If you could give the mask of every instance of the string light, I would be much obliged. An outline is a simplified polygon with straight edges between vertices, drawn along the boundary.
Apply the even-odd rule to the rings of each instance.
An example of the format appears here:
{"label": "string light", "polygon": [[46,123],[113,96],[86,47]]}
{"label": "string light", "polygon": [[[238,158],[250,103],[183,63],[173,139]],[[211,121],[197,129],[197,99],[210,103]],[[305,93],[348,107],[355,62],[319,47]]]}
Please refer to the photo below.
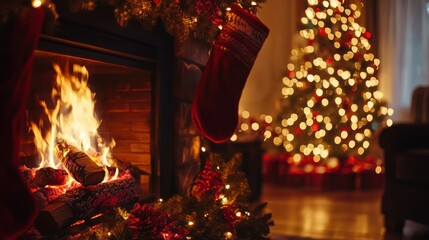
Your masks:
{"label": "string light", "polygon": [[393,110],[384,106],[383,93],[377,89],[379,81],[376,77],[376,72],[379,68],[380,61],[369,51],[371,47],[370,40],[371,35],[359,22],[361,5],[352,4],[346,5],[344,1],[334,0],[308,0],[308,6],[305,10],[305,15],[299,20],[306,27],[299,31],[299,36],[308,44],[291,50],[291,62],[286,65],[287,72],[281,80],[283,85],[280,89],[285,102],[283,115],[275,119],[270,115],[259,115],[259,121],[253,121],[248,111],[241,112],[241,120],[237,137],[244,133],[260,132],[264,140],[270,138],[273,146],[282,148],[292,154],[288,161],[294,164],[300,164],[305,159],[312,159],[314,163],[326,162],[331,156],[365,156],[369,151],[373,132],[379,127],[392,125],[393,121],[389,117],[393,115]]}
{"label": "string light", "polygon": [[33,7],[35,8],[39,8],[40,7],[44,4],[44,0],[32,0],[32,2],[31,2]]}

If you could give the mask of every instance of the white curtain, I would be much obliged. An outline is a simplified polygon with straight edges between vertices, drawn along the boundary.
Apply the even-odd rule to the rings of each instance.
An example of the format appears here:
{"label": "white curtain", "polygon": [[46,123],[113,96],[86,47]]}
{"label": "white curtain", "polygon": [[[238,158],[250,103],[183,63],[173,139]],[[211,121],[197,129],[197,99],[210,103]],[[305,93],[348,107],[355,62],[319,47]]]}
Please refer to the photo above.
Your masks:
{"label": "white curtain", "polygon": [[379,31],[378,35],[379,41],[379,57],[381,61],[379,74],[380,84],[380,89],[384,94],[389,106],[396,111],[392,119],[396,122],[406,122],[410,120],[410,109],[412,92],[417,86],[424,85],[429,85],[429,0],[379,0]]}

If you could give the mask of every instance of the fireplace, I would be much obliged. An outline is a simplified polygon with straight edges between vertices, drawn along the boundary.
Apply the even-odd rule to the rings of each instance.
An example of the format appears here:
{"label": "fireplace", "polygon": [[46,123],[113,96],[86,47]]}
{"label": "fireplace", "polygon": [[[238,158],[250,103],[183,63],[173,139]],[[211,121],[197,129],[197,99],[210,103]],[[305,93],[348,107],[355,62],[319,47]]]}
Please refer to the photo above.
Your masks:
{"label": "fireplace", "polygon": [[[116,145],[110,150],[114,159],[138,169],[141,174],[139,185],[141,192],[167,198],[173,193],[173,138],[172,74],[174,53],[173,41],[160,26],[150,31],[143,30],[137,23],[124,28],[118,27],[114,19],[112,10],[100,8],[97,12],[89,12],[69,13],[66,5],[58,3],[57,9],[61,17],[56,25],[45,25],[35,56],[33,71],[33,78],[27,111],[27,125],[44,117],[38,101],[50,98],[55,73],[53,69],[54,62],[65,69],[74,65],[85,66],[89,73],[88,84],[95,95],[95,113],[101,122],[98,131],[103,140],[109,142],[113,140]],[[33,135],[25,129],[21,150],[22,156],[33,156],[36,152]]]}

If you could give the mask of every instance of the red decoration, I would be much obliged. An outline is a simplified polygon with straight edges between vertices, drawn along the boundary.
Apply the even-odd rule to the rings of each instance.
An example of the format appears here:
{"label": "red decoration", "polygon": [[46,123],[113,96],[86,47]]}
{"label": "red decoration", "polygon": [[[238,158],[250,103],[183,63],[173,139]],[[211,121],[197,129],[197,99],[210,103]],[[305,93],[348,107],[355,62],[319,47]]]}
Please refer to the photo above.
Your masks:
{"label": "red decoration", "polygon": [[212,165],[211,161],[207,160],[203,169],[196,180],[194,185],[193,192],[192,192],[194,196],[200,199],[218,199],[220,195],[220,191],[223,187],[221,176],[219,171],[214,171]]}
{"label": "red decoration", "polygon": [[312,131],[314,132],[318,130],[319,128],[319,124],[315,123],[311,126]]}
{"label": "red decoration", "polygon": [[325,28],[321,28],[319,31],[319,33],[321,37],[325,37],[327,35],[326,32]]}
{"label": "red decoration", "polygon": [[326,61],[329,66],[332,66],[333,64],[333,59],[332,58],[328,58]]}
{"label": "red decoration", "polygon": [[241,218],[236,215],[237,207],[237,206],[233,204],[227,204],[222,207],[222,213],[225,220],[228,226],[229,230],[229,231],[234,232],[234,222],[235,222]]}
{"label": "red decoration", "polygon": [[134,240],[145,238],[144,239],[152,240],[165,239],[163,240],[185,239],[188,234],[188,230],[182,227],[177,224],[166,214],[160,211],[151,205],[147,204],[141,204],[136,203],[127,221],[128,227],[131,231]]}
{"label": "red decoration", "polygon": [[[224,23],[221,17],[223,15],[222,14],[217,5],[215,0],[198,0],[195,6],[195,10],[198,15],[207,15],[210,17],[214,25],[223,25]],[[155,0],[158,1],[160,0]]]}
{"label": "red decoration", "polygon": [[354,59],[355,57],[356,61],[360,61],[362,55],[360,55],[362,54],[358,52],[354,54]]}
{"label": "red decoration", "polygon": [[299,135],[303,134],[304,131],[300,128],[298,127],[296,127],[293,132],[294,132],[295,135]]}
{"label": "red decoration", "polygon": [[258,18],[242,8],[236,5],[232,5],[231,10],[227,12],[227,17],[228,21],[223,27],[223,29],[215,41],[195,93],[192,108],[192,120],[197,131],[206,138],[216,143],[221,143],[227,141],[235,132],[238,122],[238,104],[246,81],[258,53],[268,34],[269,30]]}
{"label": "red decoration", "polygon": [[366,39],[370,39],[371,37],[371,33],[367,31],[367,33],[366,31],[363,35]]}
{"label": "red decoration", "polygon": [[0,108],[0,143],[1,147],[0,156],[0,181],[2,184],[2,192],[0,198],[0,239],[14,239],[27,229],[34,219],[36,211],[36,205],[32,195],[19,169],[19,160],[18,155],[20,146],[21,136],[25,119],[25,110],[30,87],[32,71],[34,49],[36,48],[42,27],[44,11],[41,7],[36,9],[30,6],[2,23],[0,39],[0,57],[2,64],[2,68],[0,76],[1,87],[0,90],[1,101]]}
{"label": "red decoration", "polygon": [[316,111],[314,111],[313,113],[312,111],[313,118],[315,118],[320,114]]}
{"label": "red decoration", "polygon": [[128,226],[132,233],[134,238],[132,239],[139,239],[139,236],[144,236],[148,239],[163,239],[161,234],[167,225],[168,218],[167,215],[159,211],[152,206],[147,204],[139,205],[141,204],[136,204],[131,212],[131,214],[127,220]]}
{"label": "red decoration", "polygon": [[295,75],[296,74],[292,71],[288,71],[287,74],[287,75],[289,78],[293,78]]}

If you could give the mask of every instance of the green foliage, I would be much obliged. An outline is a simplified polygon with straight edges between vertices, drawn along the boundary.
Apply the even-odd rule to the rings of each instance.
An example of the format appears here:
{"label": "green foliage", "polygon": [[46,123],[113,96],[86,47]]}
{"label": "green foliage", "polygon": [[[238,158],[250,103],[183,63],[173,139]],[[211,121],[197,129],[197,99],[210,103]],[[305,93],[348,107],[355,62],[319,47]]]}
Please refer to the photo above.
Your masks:
{"label": "green foliage", "polygon": [[[189,236],[193,239],[211,239],[215,240],[228,238],[230,233],[230,239],[267,239],[270,231],[268,228],[274,224],[270,213],[264,213],[266,203],[258,204],[252,204],[245,201],[250,192],[245,174],[240,170],[242,158],[239,154],[235,155],[228,161],[224,161],[219,154],[211,154],[207,160],[211,165],[211,169],[220,173],[224,186],[219,196],[212,192],[211,197],[198,198],[194,194],[190,196],[175,196],[163,203],[159,205],[160,210],[168,214],[179,223],[187,226],[189,231]],[[197,179],[205,179],[201,171]],[[198,187],[192,192],[198,192]],[[228,184],[229,188],[225,188]]]}
{"label": "green foliage", "polygon": [[[120,26],[125,26],[132,20],[136,20],[146,29],[151,29],[156,25],[158,21],[162,22],[167,32],[176,38],[178,42],[182,42],[191,37],[204,40],[210,43],[214,40],[219,31],[218,26],[225,20],[227,7],[229,7],[233,4],[237,4],[250,11],[255,12],[265,0],[161,0],[129,0],[125,1],[121,0],[69,0],[69,9],[72,11],[78,11],[82,10],[93,11],[99,6],[105,5],[114,7],[115,18]],[[31,7],[31,1],[15,0],[2,0],[0,4],[0,19],[3,23],[12,15],[20,13],[23,9]],[[45,5],[52,4],[50,0],[45,0]],[[54,10],[54,7],[50,7],[49,10]],[[251,4],[256,2],[256,6]]]}

